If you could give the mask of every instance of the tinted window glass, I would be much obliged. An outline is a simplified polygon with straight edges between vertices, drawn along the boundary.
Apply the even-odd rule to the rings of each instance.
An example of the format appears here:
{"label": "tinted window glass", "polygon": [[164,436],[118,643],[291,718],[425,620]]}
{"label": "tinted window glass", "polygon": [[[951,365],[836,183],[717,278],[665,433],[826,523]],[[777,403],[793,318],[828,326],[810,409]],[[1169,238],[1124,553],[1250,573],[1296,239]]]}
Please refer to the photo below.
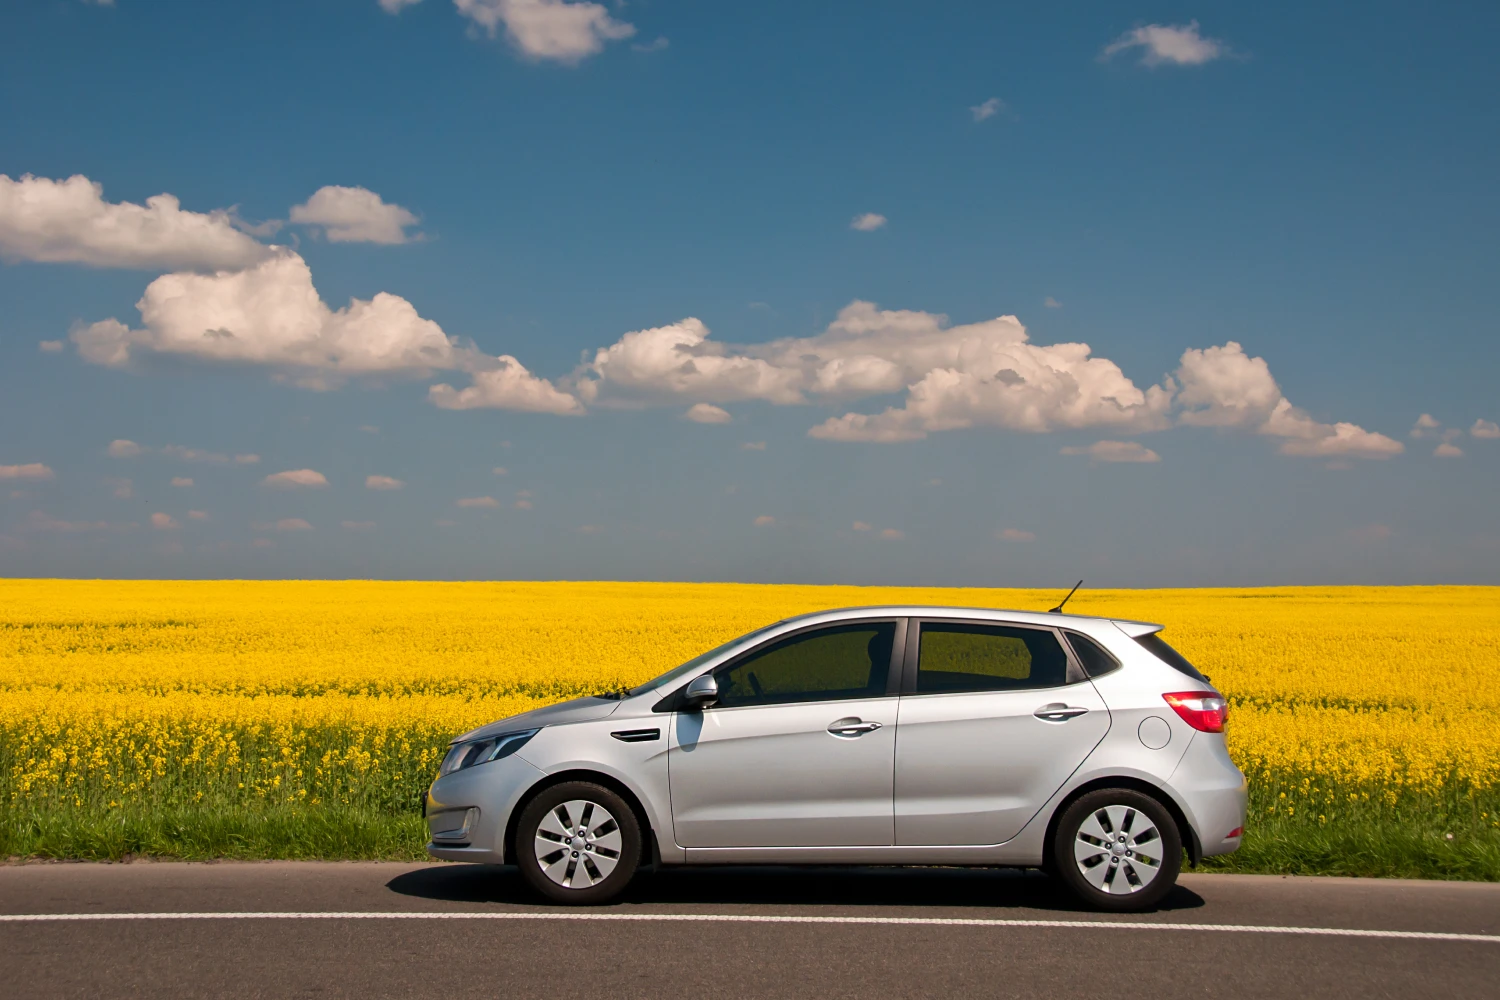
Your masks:
{"label": "tinted window glass", "polygon": [[782,622],[776,622],[731,640],[701,654],[649,681],[630,690],[629,695],[635,696],[665,685],[734,647],[746,643],[761,633],[777,627]]}
{"label": "tinted window glass", "polygon": [[918,693],[1009,690],[1059,686],[1066,682],[1067,658],[1055,635],[1048,631],[1004,626],[932,623],[922,623],[917,676]]}
{"label": "tinted window glass", "polygon": [[1201,681],[1208,682],[1208,678],[1204,675],[1189,661],[1173,648],[1157,633],[1135,637],[1136,641],[1158,658],[1182,673]]}
{"label": "tinted window glass", "polygon": [[774,643],[729,667],[714,672],[719,689],[717,705],[725,707],[807,701],[880,697],[886,694],[896,624],[887,622],[842,626],[805,633]]}
{"label": "tinted window glass", "polygon": [[1113,656],[1094,641],[1083,635],[1073,632],[1066,632],[1067,638],[1074,651],[1089,677],[1098,677],[1118,668],[1120,664]]}

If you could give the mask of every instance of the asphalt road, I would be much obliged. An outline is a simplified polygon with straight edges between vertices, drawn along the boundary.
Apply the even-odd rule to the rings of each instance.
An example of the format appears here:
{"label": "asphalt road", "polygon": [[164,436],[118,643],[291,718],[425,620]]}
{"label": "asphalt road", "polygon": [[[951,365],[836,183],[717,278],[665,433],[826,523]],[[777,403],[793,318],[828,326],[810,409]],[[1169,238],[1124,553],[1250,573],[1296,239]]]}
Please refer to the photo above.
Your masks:
{"label": "asphalt road", "polygon": [[[1050,997],[1494,997],[1500,994],[1500,885],[1189,874],[1156,913],[1125,917],[1081,913],[1041,875],[949,869],[718,869],[642,875],[620,905],[586,911],[535,906],[511,869],[452,865],[333,863],[39,864],[0,866],[0,914],[117,915],[41,921],[0,919],[0,995],[20,997],[527,997]],[[1308,933],[1307,928],[1488,936],[1477,940]],[[120,914],[248,914],[147,920]],[[786,917],[818,917],[818,922],[776,922]]]}

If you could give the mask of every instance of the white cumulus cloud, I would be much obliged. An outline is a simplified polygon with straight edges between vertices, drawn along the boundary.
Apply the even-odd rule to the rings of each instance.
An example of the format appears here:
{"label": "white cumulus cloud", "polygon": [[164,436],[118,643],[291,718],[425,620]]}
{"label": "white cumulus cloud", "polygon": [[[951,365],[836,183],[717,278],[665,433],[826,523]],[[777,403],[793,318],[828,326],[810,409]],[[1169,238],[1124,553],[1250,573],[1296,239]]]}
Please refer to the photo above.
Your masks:
{"label": "white cumulus cloud", "polygon": [[1121,52],[1136,49],[1141,50],[1141,64],[1150,67],[1166,64],[1191,66],[1204,64],[1229,54],[1227,46],[1220,40],[1205,37],[1201,34],[1197,20],[1184,25],[1170,25],[1150,24],[1127,31],[1104,48],[1099,58],[1106,60]]}
{"label": "white cumulus cloud", "polygon": [[368,475],[365,481],[367,489],[378,491],[389,491],[398,490],[406,486],[405,482],[397,478],[381,475]]}
{"label": "white cumulus cloud", "polygon": [[850,228],[862,232],[870,232],[881,228],[887,225],[888,221],[887,217],[878,213],[868,212],[857,216],[850,222]]}
{"label": "white cumulus cloud", "polygon": [[720,424],[732,422],[732,417],[726,410],[708,403],[698,403],[689,408],[685,415],[688,420],[699,423],[712,424]]}
{"label": "white cumulus cloud", "polygon": [[114,458],[132,458],[140,455],[143,449],[135,442],[124,439],[116,439],[110,443],[106,450],[108,456]]}
{"label": "white cumulus cloud", "polygon": [[80,174],[61,181],[24,175],[18,181],[0,173],[0,259],[60,263],[78,263],[97,267],[204,271],[244,268],[267,258],[273,250],[237,229],[227,209],[203,213],[182,210],[178,199],[167,193],[147,198],[145,204],[105,202],[101,185]]}
{"label": "white cumulus cloud", "polygon": [[1182,409],[1178,416],[1179,423],[1196,426],[1235,427],[1282,439],[1279,452],[1295,456],[1387,458],[1405,451],[1401,442],[1345,421],[1331,424],[1317,421],[1290,403],[1282,394],[1264,359],[1247,356],[1240,344],[1231,341],[1220,347],[1185,350],[1175,377],[1180,386],[1175,401]]}
{"label": "white cumulus cloud", "polygon": [[590,2],[570,2],[566,0],[455,0],[456,9],[493,37],[502,27],[510,44],[523,55],[536,60],[549,60],[572,65],[601,51],[607,42],[625,39],[635,35],[634,25],[614,19],[602,4]]}
{"label": "white cumulus cloud", "polygon": [[29,463],[13,465],[0,465],[0,480],[50,480],[55,478],[55,473],[50,467],[41,463]]}
{"label": "white cumulus cloud", "polygon": [[1428,413],[1422,413],[1416,421],[1409,435],[1414,438],[1422,438],[1433,434],[1442,426],[1441,422]]}
{"label": "white cumulus cloud", "polygon": [[1061,448],[1061,454],[1073,456],[1086,456],[1095,461],[1118,463],[1153,463],[1161,461],[1160,454],[1134,441],[1102,440],[1087,446],[1073,446]]}
{"label": "white cumulus cloud", "polygon": [[585,402],[627,405],[669,401],[686,397],[705,402],[720,403],[760,399],[781,403],[802,402],[799,371],[784,369],[765,359],[730,353],[727,347],[711,340],[708,328],[696,318],[687,318],[670,325],[627,333],[611,346],[598,350],[577,384],[577,393]]}
{"label": "white cumulus cloud", "polygon": [[178,488],[189,488],[194,487],[195,483],[193,479],[189,477],[173,477],[171,480],[171,486]]}
{"label": "white cumulus cloud", "polygon": [[217,362],[263,365],[289,374],[302,385],[324,388],[330,375],[424,374],[434,369],[483,364],[482,356],[453,342],[435,322],[421,318],[408,300],[383,292],[368,300],[354,299],[345,307],[333,311],[320,300],[305,260],[294,252],[284,250],[244,270],[212,274],[170,273],[151,282],[137,306],[145,326],[135,330],[113,318],[75,329],[71,335],[84,359],[103,365],[124,366],[140,353],[167,355]]}
{"label": "white cumulus cloud", "polygon": [[980,122],[997,115],[1004,110],[1006,106],[1004,101],[997,97],[992,97],[987,99],[980,104],[969,108],[974,121]]}
{"label": "white cumulus cloud", "polygon": [[1458,458],[1463,456],[1464,452],[1457,446],[1447,442],[1442,442],[1434,449],[1434,456],[1442,458]]}
{"label": "white cumulus cloud", "polygon": [[155,512],[151,514],[150,519],[153,528],[164,530],[177,529],[179,524],[174,518],[167,514],[162,512]]}
{"label": "white cumulus cloud", "polygon": [[582,403],[571,394],[557,388],[551,381],[534,375],[512,356],[503,355],[491,360],[494,367],[471,374],[471,385],[460,390],[446,383],[430,386],[428,400],[442,409],[465,409],[488,408],[561,415],[580,415],[585,412]]}
{"label": "white cumulus cloud", "polygon": [[500,502],[491,496],[483,496],[479,497],[461,498],[456,501],[456,506],[463,508],[486,508],[493,509],[501,506]]}
{"label": "white cumulus cloud", "polygon": [[1500,425],[1495,422],[1482,419],[1476,419],[1475,423],[1471,426],[1470,431],[1471,436],[1482,439],[1495,439],[1500,438]]}
{"label": "white cumulus cloud", "polygon": [[1329,424],[1316,421],[1282,398],[1260,429],[1261,433],[1285,439],[1278,449],[1282,454],[1315,457],[1340,456],[1381,459],[1404,453],[1404,444],[1385,435],[1368,431],[1352,423],[1340,422]]}
{"label": "white cumulus cloud", "polygon": [[392,14],[396,14],[406,7],[414,5],[421,2],[421,0],[378,0],[380,7],[388,13]]}
{"label": "white cumulus cloud", "polygon": [[266,476],[262,481],[263,485],[281,488],[321,488],[329,485],[325,476],[317,471],[309,469],[297,469],[284,471]]}
{"label": "white cumulus cloud", "polygon": [[197,463],[225,464],[230,461],[229,456],[225,454],[173,444],[169,444],[160,449],[163,455],[183,461]]}
{"label": "white cumulus cloud", "polygon": [[950,328],[944,315],[921,312],[879,310],[871,303],[855,302],[846,307],[825,333],[817,337],[780,343],[778,354],[785,364],[797,359],[809,374],[809,390],[824,395],[866,395],[908,388],[905,404],[874,415],[853,413],[831,418],[810,431],[811,436],[831,440],[887,442],[920,439],[930,432],[982,426],[1037,432],[1068,428],[1108,426],[1140,431],[1166,427],[1171,391],[1162,386],[1139,390],[1111,360],[1093,357],[1087,344],[1036,345],[1014,315]]}
{"label": "white cumulus cloud", "polygon": [[417,216],[402,206],[387,203],[376,193],[365,188],[328,185],[319,189],[304,203],[290,208],[290,222],[319,228],[330,243],[361,242],[392,245],[407,242],[415,238],[405,231],[419,221]]}

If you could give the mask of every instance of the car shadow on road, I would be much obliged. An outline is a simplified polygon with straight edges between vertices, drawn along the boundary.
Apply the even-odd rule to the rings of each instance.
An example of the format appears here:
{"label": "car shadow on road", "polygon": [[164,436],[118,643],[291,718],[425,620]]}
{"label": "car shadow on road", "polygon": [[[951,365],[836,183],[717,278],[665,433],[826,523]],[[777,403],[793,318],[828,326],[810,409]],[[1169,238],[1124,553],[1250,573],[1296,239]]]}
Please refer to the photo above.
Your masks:
{"label": "car shadow on road", "polygon": [[[672,868],[639,874],[619,902],[629,904],[763,904],[808,906],[937,907],[1011,910],[1084,911],[1061,884],[1037,871],[927,867],[787,867],[726,866],[718,867]],[[471,903],[534,904],[539,902],[512,866],[455,864],[426,867],[401,874],[388,882],[386,887],[399,894],[435,900]],[[1179,884],[1155,909],[1160,912],[1203,907],[1203,898]]]}

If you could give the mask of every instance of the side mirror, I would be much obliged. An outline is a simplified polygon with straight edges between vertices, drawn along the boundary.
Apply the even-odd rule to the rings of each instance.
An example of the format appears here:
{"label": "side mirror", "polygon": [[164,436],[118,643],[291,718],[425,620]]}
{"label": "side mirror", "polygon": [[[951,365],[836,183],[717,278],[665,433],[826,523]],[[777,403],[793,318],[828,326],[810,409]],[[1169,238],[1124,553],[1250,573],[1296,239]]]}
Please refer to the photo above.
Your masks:
{"label": "side mirror", "polygon": [[703,709],[718,699],[718,685],[711,672],[694,678],[684,689],[684,709],[689,710]]}

